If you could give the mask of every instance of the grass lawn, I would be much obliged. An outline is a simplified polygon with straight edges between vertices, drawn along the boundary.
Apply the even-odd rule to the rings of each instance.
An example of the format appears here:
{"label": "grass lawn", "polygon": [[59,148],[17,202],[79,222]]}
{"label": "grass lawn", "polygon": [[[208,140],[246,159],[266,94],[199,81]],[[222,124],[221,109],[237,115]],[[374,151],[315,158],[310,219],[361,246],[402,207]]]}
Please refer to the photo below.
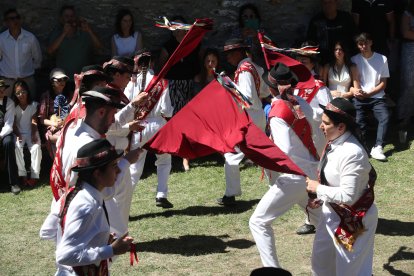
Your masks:
{"label": "grass lawn", "polygon": [[[155,193],[156,177],[154,173],[147,175],[138,185],[133,198],[130,223],[130,234],[136,239],[140,262],[137,266],[129,267],[129,255],[123,255],[114,262],[111,271],[112,275],[249,275],[251,270],[261,266],[259,255],[248,227],[248,221],[258,202],[267,189],[266,181],[260,181],[261,170],[255,167],[243,168],[241,173],[243,194],[237,207],[227,208],[216,205],[215,200],[224,193],[224,172],[221,159],[209,158],[203,162],[193,161],[191,171],[187,173],[179,171],[177,163],[170,179],[170,200],[174,205],[173,209],[165,210],[155,207]],[[414,224],[413,209],[414,195],[413,191],[414,177],[414,145],[408,151],[396,152],[391,144],[384,149],[392,154],[386,163],[371,161],[378,173],[378,180],[376,186],[376,201],[379,211],[379,222],[375,242],[374,275],[414,275]],[[49,241],[41,241],[37,235],[42,223],[49,211],[52,196],[49,185],[45,183],[32,190],[24,190],[20,195],[15,196],[8,192],[0,193],[0,233],[2,240],[0,247],[0,275],[53,275],[55,271],[54,260],[54,244]],[[299,236],[295,234],[295,229],[303,223],[304,215],[300,209],[295,207],[274,223],[277,250],[281,265],[296,275],[310,275],[310,258],[313,235]]]}

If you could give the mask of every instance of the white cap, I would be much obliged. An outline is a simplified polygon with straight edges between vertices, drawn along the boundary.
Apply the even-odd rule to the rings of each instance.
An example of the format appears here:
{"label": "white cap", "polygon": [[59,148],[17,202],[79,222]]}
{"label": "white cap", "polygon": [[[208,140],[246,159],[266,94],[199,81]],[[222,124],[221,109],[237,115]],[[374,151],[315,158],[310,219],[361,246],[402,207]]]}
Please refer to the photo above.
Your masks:
{"label": "white cap", "polygon": [[50,73],[50,80],[55,79],[61,79],[63,78],[68,79],[68,76],[66,75],[64,70],[59,68],[54,68]]}

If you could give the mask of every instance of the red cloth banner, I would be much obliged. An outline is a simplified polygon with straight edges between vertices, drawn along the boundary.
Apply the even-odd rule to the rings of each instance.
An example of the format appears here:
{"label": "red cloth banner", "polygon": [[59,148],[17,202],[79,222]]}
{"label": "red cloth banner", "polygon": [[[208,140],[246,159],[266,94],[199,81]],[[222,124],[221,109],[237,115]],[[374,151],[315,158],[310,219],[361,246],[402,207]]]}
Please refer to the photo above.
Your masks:
{"label": "red cloth banner", "polygon": [[267,169],[281,172],[304,175],[303,171],[290,160],[251,120],[246,111],[239,107],[229,92],[215,80],[208,85],[182,109],[162,128],[145,144],[143,148],[160,153],[168,153],[191,159],[208,155],[218,151],[222,154],[229,152],[235,152],[234,148],[238,146],[247,157],[257,164]]}

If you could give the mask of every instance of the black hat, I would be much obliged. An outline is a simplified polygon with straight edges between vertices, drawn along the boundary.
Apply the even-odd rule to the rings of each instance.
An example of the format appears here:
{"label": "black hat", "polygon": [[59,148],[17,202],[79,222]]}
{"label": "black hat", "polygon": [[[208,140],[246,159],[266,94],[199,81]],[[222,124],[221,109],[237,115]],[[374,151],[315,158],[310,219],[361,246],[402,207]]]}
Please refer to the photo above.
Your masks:
{"label": "black hat", "polygon": [[106,72],[111,69],[123,72],[133,73],[134,62],[133,59],[126,57],[118,56],[114,56],[110,61],[103,63],[103,67]]}
{"label": "black hat", "polygon": [[81,69],[82,81],[84,81],[90,78],[93,79],[100,79],[104,80],[108,82],[110,80],[109,76],[105,73],[102,67],[103,66],[97,65],[87,65],[89,66],[85,66]]}
{"label": "black hat", "polygon": [[279,62],[274,65],[274,66],[270,71],[263,74],[262,78],[265,82],[268,85],[272,88],[277,89],[277,85],[279,84],[283,85],[290,84],[294,87],[298,82],[298,78],[294,72],[292,72],[290,68],[284,64]]}
{"label": "black hat", "polygon": [[77,157],[75,161],[76,166],[72,168],[72,171],[77,172],[98,168],[103,166],[122,156],[123,153],[118,153],[109,141],[105,139],[98,139],[86,144],[79,149],[77,153]]}
{"label": "black hat", "polygon": [[223,51],[225,52],[234,50],[239,49],[247,49],[251,47],[245,43],[244,43],[243,39],[236,38],[232,38],[232,39],[227,40],[224,45]]}
{"label": "black hat", "polygon": [[149,66],[151,59],[151,55],[152,55],[150,51],[144,48],[142,49],[141,49],[136,52],[133,61],[134,59],[134,73],[137,73],[138,71],[138,66]]}
{"label": "black hat", "polygon": [[86,102],[89,101],[93,101],[102,102],[102,104],[105,104],[114,107],[118,109],[122,109],[125,105],[120,103],[121,99],[120,95],[119,90],[108,87],[101,87],[97,86],[92,89],[92,90],[84,92],[82,95],[82,99]]}
{"label": "black hat", "polygon": [[338,97],[329,102],[326,106],[320,105],[319,105],[329,117],[334,117],[341,121],[345,123],[347,123],[352,126],[356,126],[356,111],[354,106],[349,100],[342,98]]}
{"label": "black hat", "polygon": [[3,79],[0,79],[0,87],[5,87],[6,89],[10,87],[11,86],[7,85]]}

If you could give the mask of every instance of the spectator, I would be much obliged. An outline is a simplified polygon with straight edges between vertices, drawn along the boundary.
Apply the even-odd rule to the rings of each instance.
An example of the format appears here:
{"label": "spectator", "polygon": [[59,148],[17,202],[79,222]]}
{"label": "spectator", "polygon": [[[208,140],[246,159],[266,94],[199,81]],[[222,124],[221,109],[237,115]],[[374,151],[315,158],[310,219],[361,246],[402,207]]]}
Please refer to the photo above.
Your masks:
{"label": "spectator", "polygon": [[[16,105],[15,109],[14,132],[17,138],[16,145],[16,158],[18,170],[18,174],[22,179],[23,184],[30,186],[34,186],[39,179],[42,156],[40,138],[37,126],[37,109],[38,103],[33,101],[30,97],[29,88],[24,81],[17,81],[14,85],[12,98]],[[24,157],[24,147],[26,144],[30,153],[30,177],[28,180]]]}
{"label": "spectator", "polygon": [[55,56],[56,60],[56,66],[60,68],[64,69],[70,79],[73,80],[75,73],[79,73],[84,66],[89,65],[93,63],[93,55],[94,49],[97,50],[102,48],[102,44],[89,25],[86,19],[77,17],[74,6],[66,5],[60,9],[60,24],[50,35],[47,50],[48,54]]}
{"label": "spectator", "polygon": [[388,56],[395,38],[395,24],[394,5],[393,0],[372,0],[368,1],[360,0],[352,0],[352,15],[356,26],[359,32],[369,33],[372,37],[374,51],[383,55]]}
{"label": "spectator", "polygon": [[399,95],[398,106],[398,119],[400,120],[399,129],[399,141],[403,146],[407,141],[407,132],[410,121],[414,114],[414,71],[412,67],[414,63],[414,1],[410,0],[401,22],[401,31],[403,39],[401,56],[403,57],[401,61],[401,94]]}
{"label": "spectator", "polygon": [[51,71],[50,76],[50,85],[48,90],[41,95],[38,118],[39,116],[39,121],[42,127],[42,131],[41,133],[45,140],[47,149],[52,159],[53,159],[56,153],[56,142],[60,135],[64,120],[55,110],[54,105],[56,97],[60,95],[68,95],[67,87],[67,83],[68,77],[63,70],[59,68],[56,68]]}
{"label": "spectator", "polygon": [[135,31],[134,24],[134,19],[132,14],[130,10],[126,9],[122,9],[118,11],[116,18],[115,27],[116,33],[112,36],[111,45],[112,52],[112,56],[121,56],[132,57],[135,52],[139,50],[143,47],[142,36],[141,32]]}
{"label": "spectator", "polygon": [[328,60],[330,50],[334,48],[334,43],[341,39],[348,48],[353,46],[353,37],[355,34],[355,27],[351,15],[347,12],[337,9],[338,0],[321,0],[322,11],[313,17],[309,23],[307,35],[307,40],[314,41],[319,45],[319,49],[321,53],[322,64],[325,64]]}
{"label": "spectator", "polygon": [[18,180],[16,160],[15,149],[15,140],[13,132],[13,128],[15,111],[15,105],[12,99],[6,96],[6,90],[8,86],[3,79],[0,78],[0,139],[4,152],[5,166],[7,169],[10,187],[13,194],[18,194],[21,190],[18,184]]}
{"label": "spectator", "polygon": [[[4,22],[8,29],[0,34],[0,75],[8,86],[12,86],[17,79],[26,81],[30,89],[32,99],[37,99],[35,80],[34,78],[35,70],[40,67],[42,59],[41,49],[38,41],[34,35],[22,28],[22,19],[16,9],[9,9],[4,14]],[[9,98],[11,95],[11,90],[7,90],[6,94]],[[16,58],[17,55],[20,58]]]}
{"label": "spectator", "polygon": [[338,41],[334,44],[334,48],[332,50],[330,61],[324,67],[322,77],[323,82],[327,85],[333,98],[341,97],[349,99],[354,96],[352,90],[355,87],[359,89],[359,84],[358,71],[355,65],[351,61],[348,50],[343,42]]}
{"label": "spectator", "polygon": [[387,78],[389,78],[389,73],[388,64],[386,56],[377,53],[372,50],[373,41],[370,35],[366,33],[362,33],[356,37],[356,42],[360,52],[351,59],[356,65],[358,69],[361,88],[360,90],[355,91],[353,100],[356,110],[356,121],[361,129],[364,141],[366,139],[367,127],[367,111],[372,110],[378,122],[376,140],[375,144],[370,153],[372,158],[383,161],[387,159],[383,152],[383,145],[388,126],[389,118],[389,114],[385,96],[385,90],[387,83]]}
{"label": "spectator", "polygon": [[196,93],[200,92],[208,83],[214,79],[215,79],[213,72],[213,70],[217,72],[219,72],[219,52],[215,49],[209,48],[207,49],[206,49],[202,60],[203,64],[201,65],[201,69],[199,74],[195,76],[194,81],[194,85]]}

